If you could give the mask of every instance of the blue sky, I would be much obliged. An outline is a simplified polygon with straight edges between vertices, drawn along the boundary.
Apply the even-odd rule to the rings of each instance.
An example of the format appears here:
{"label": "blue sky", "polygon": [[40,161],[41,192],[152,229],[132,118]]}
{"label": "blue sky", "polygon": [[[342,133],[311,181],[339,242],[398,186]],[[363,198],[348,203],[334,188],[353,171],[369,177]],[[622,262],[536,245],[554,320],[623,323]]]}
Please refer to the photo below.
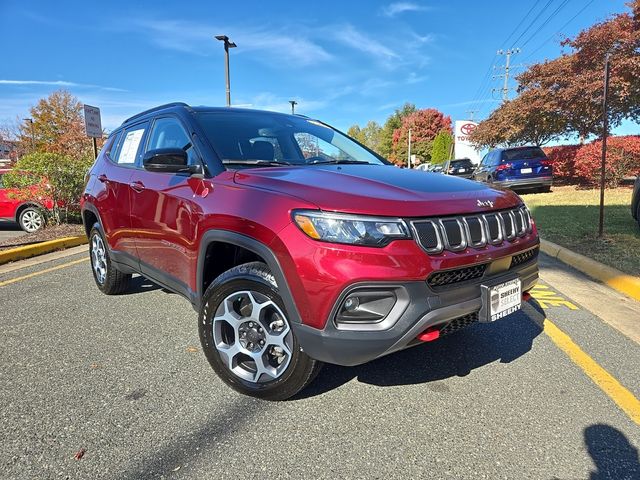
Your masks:
{"label": "blue sky", "polygon": [[[505,58],[494,55],[498,48],[521,47],[521,53],[513,57],[513,64],[526,64],[559,55],[558,31],[569,35],[626,8],[623,0],[463,1],[384,1],[260,2],[250,1],[134,2],[110,1],[96,6],[95,2],[0,0],[0,42],[4,46],[0,72],[0,124],[27,116],[29,107],[41,97],[59,88],[66,88],[82,101],[102,108],[103,126],[111,130],[125,118],[146,108],[171,101],[183,101],[195,105],[225,105],[223,47],[212,36],[226,33],[239,47],[231,51],[232,104],[288,112],[290,98],[299,101],[297,112],[323,119],[342,129],[372,119],[382,122],[394,109],[407,101],[421,108],[434,107],[458,120],[468,116],[466,110],[477,109],[481,119],[499,104],[490,88],[501,86],[487,74],[492,64],[501,65]],[[616,133],[640,133],[640,126],[627,122]],[[530,14],[506,43],[507,37],[531,9]],[[526,29],[539,12],[538,21]]]}

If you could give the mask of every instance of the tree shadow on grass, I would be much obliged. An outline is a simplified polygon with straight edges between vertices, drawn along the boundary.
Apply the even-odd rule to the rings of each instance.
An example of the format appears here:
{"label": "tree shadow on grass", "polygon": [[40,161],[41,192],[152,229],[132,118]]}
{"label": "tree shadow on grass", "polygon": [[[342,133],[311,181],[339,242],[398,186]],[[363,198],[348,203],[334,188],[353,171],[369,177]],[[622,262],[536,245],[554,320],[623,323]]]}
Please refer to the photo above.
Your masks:
{"label": "tree shadow on grass", "polygon": [[344,367],[326,364],[315,381],[291,400],[298,400],[323,394],[339,387],[355,378],[362,383],[383,387],[429,383],[453,377],[464,377],[473,370],[498,360],[502,363],[509,363],[524,355],[531,349],[533,341],[542,331],[542,323],[545,317],[544,312],[535,301],[523,305],[523,310],[504,319],[491,323],[479,323],[453,334],[434,341],[383,357],[363,365],[352,367]]}

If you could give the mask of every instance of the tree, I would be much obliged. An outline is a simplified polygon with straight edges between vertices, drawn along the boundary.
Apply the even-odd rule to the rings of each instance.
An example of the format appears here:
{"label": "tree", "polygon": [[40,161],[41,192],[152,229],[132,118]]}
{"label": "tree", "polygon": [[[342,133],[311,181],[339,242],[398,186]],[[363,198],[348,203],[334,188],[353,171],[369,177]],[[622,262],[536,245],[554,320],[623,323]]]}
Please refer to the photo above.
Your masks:
{"label": "tree", "polygon": [[356,124],[355,124],[348,128],[347,134],[354,139],[364,144],[366,139],[361,128]]}
{"label": "tree", "polygon": [[389,159],[392,157],[394,132],[402,126],[402,122],[405,117],[417,111],[416,105],[409,103],[405,103],[400,109],[396,109],[394,113],[387,119],[380,133],[379,149],[378,153],[384,157]]}
{"label": "tree", "polygon": [[560,43],[571,50],[558,58],[533,65],[517,77],[519,96],[511,102],[506,102],[475,130],[472,139],[478,146],[490,146],[504,143],[508,144],[529,142],[541,144],[548,140],[576,133],[582,141],[594,135],[602,136],[602,113],[603,71],[606,53],[610,54],[611,66],[608,119],[610,127],[615,128],[626,118],[640,120],[640,5],[640,0],[630,2],[631,13],[623,13],[615,15],[582,31],[573,39],[567,38]]}
{"label": "tree", "polygon": [[[18,140],[23,151],[31,153],[40,152],[56,153],[78,159],[92,155],[92,142],[86,135],[84,130],[83,107],[76,97],[64,90],[60,90],[53,93],[46,98],[40,99],[36,105],[30,109],[31,118],[23,121],[19,128]],[[103,139],[98,139],[100,147]]]}
{"label": "tree", "polygon": [[435,164],[439,164],[443,163],[450,158],[450,154],[453,143],[453,137],[450,131],[443,129],[436,136],[433,141],[431,156],[431,163]]}
{"label": "tree", "polygon": [[405,116],[402,120],[401,126],[394,131],[392,142],[392,151],[390,156],[390,160],[397,164],[405,164],[408,154],[408,133],[411,129],[412,144],[411,149],[411,153],[416,155],[424,161],[430,161],[431,155],[432,143],[436,136],[442,129],[451,132],[451,119],[447,116],[435,109],[429,108],[428,109],[418,110]]}

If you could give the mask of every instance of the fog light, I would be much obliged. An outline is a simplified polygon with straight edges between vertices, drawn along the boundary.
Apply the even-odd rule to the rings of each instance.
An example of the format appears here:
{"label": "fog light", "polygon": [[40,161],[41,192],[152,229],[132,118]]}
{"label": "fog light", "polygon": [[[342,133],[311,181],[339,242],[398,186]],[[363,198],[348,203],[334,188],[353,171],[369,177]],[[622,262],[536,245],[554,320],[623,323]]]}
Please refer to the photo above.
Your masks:
{"label": "fog light", "polygon": [[387,290],[363,288],[351,292],[341,303],[336,316],[336,321],[340,323],[375,323],[383,320],[390,312],[396,303],[397,299],[395,292]]}

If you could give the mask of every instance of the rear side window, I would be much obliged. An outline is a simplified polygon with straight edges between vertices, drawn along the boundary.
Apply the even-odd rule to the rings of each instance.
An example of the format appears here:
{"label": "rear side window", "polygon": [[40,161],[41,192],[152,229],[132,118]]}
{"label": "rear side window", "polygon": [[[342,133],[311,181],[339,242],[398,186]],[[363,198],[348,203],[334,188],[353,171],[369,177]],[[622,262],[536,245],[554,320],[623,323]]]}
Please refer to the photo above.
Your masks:
{"label": "rear side window", "polygon": [[0,175],[0,189],[4,188],[3,180],[3,176],[1,173]]}
{"label": "rear side window", "polygon": [[119,165],[128,166],[132,166],[136,164],[137,157],[140,152],[140,147],[147,125],[148,124],[140,124],[125,130],[124,135],[117,152],[110,158]]}
{"label": "rear side window", "polygon": [[104,154],[108,156],[109,158],[113,160],[113,156],[117,151],[118,144],[122,134],[122,131],[119,131],[111,136],[107,141],[104,147]]}
{"label": "rear side window", "polygon": [[502,161],[524,160],[538,158],[546,158],[546,156],[540,147],[527,147],[510,150],[504,150],[502,153]]}

